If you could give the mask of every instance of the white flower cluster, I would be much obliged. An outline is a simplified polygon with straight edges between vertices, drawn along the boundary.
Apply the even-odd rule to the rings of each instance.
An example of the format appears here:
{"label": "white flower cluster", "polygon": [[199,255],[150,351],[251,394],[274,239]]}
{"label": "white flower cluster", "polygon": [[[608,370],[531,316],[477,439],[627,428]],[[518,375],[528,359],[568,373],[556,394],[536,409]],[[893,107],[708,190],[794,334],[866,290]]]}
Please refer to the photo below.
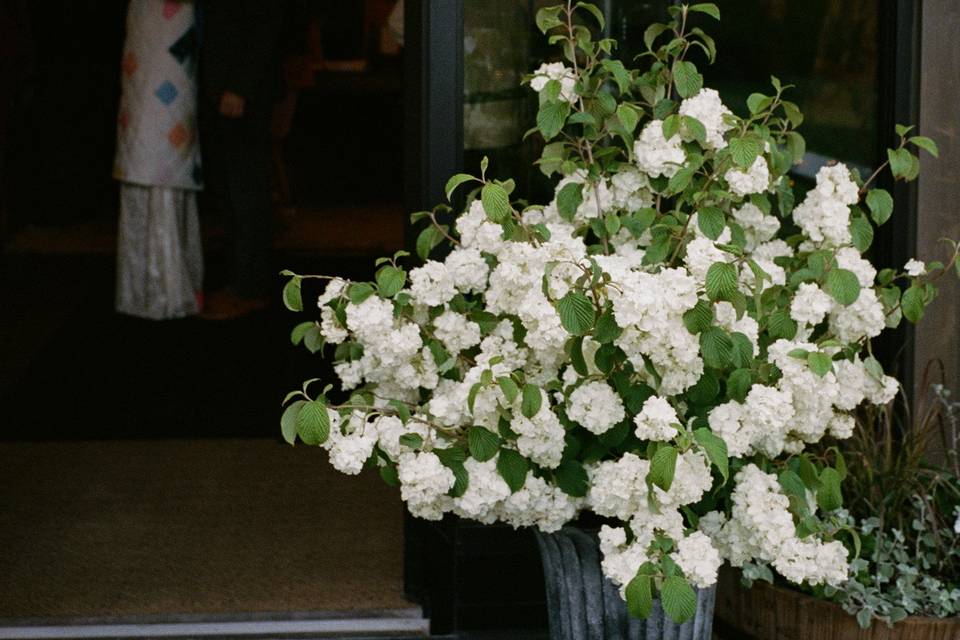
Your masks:
{"label": "white flower cluster", "polygon": [[[816,186],[791,214],[803,237],[786,237],[772,200],[783,185],[776,139],[765,134],[764,151],[746,168],[709,163],[743,146],[734,140],[737,119],[710,88],[682,101],[667,126],[682,122],[668,139],[660,118],[637,126],[633,148],[619,148],[597,163],[563,159],[563,174],[548,205],[503,211],[502,183],[487,182],[483,192],[443,233],[451,251],[410,270],[400,292],[333,278],[319,298],[320,318],[310,335],[336,347],[334,369],[350,402],[330,406],[327,448],[332,466],[349,475],[377,465],[416,517],[435,520],[451,514],[485,523],[500,521],[554,532],[585,509],[618,522],[599,533],[604,573],[624,590],[644,563],[675,564],[690,583],[703,588],[715,583],[721,561],[769,563],[791,581],[836,585],[845,581],[848,569],[844,545],[815,535],[799,537],[789,499],[768,469],[783,469],[782,454],[798,454],[827,435],[848,438],[855,428],[851,412],[864,402],[887,404],[899,388],[872,358],[854,355],[889,323],[874,268],[852,244],[849,207],[858,201],[860,190],[843,164],[820,169]],[[559,85],[559,100],[578,104],[576,72],[562,63],[548,63],[532,74],[531,87],[541,93]],[[903,266],[909,277],[924,276],[925,264],[913,259]],[[717,510],[695,518],[707,495]],[[737,470],[732,483],[720,484],[731,468]],[[809,513],[818,509],[808,490]]]}
{"label": "white flower cluster", "polygon": [[807,193],[804,201],[793,210],[792,218],[815,246],[830,247],[838,247],[851,243],[849,206],[855,204],[859,198],[857,185],[851,180],[849,171],[845,165],[838,164],[831,166],[824,166],[818,172],[816,178],[816,187]]}
{"label": "white flower cluster", "polygon": [[556,81],[560,83],[559,97],[573,104],[578,98],[575,88],[577,78],[573,70],[560,62],[542,64],[534,73],[530,83],[531,88],[538,93],[544,90],[544,89],[550,81]]}
{"label": "white flower cluster", "polygon": [[663,133],[663,122],[659,120],[651,120],[644,128],[635,143],[634,150],[635,161],[640,170],[650,177],[666,176],[671,178],[679,170],[686,159],[686,155],[682,148],[682,139],[676,135],[667,140]]}
{"label": "white flower cluster", "polygon": [[701,519],[701,528],[718,546],[721,554],[735,566],[740,566],[749,559],[772,564],[785,578],[797,583],[840,585],[848,578],[847,551],[839,541],[823,542],[814,537],[798,538],[789,508],[789,500],[781,491],[776,477],[762,471],[754,464],[749,464],[739,471],[735,479],[736,485],[732,494],[733,506],[729,521],[717,511]]}
{"label": "white flower cluster", "polygon": [[678,111],[680,115],[695,118],[703,125],[706,131],[706,142],[708,147],[718,150],[726,146],[726,142],[723,137],[724,133],[733,128],[733,124],[728,119],[734,114],[722,103],[718,91],[708,88],[702,88],[698,94],[682,101]]}

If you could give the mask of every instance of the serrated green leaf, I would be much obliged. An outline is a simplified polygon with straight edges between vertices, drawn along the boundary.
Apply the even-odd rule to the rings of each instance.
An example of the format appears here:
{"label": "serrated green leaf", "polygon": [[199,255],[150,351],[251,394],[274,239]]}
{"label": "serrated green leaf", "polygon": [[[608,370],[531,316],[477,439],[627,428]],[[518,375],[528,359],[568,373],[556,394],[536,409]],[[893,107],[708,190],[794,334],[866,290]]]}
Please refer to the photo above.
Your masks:
{"label": "serrated green leaf", "polygon": [[678,94],[683,98],[688,98],[698,93],[702,87],[703,83],[703,78],[693,63],[686,61],[677,60],[673,63],[672,70],[673,78]]}
{"label": "serrated green leaf", "polygon": [[613,313],[610,309],[601,314],[597,321],[593,331],[593,339],[602,344],[606,344],[611,343],[622,334],[622,330],[617,324]]}
{"label": "serrated green leaf", "polygon": [[861,287],[857,276],[851,271],[839,268],[834,268],[827,274],[826,285],[826,291],[839,303],[847,307],[858,299]]}
{"label": "serrated green leaf", "polygon": [[330,421],[328,410],[324,401],[317,399],[304,404],[297,413],[295,421],[297,433],[304,443],[310,445],[319,445],[326,441],[329,435]]}
{"label": "serrated green leaf", "polygon": [[581,292],[575,290],[571,290],[555,304],[563,327],[570,333],[574,335],[584,335],[593,328],[595,318],[593,305],[589,298]]}
{"label": "serrated green leaf", "polygon": [[698,334],[710,327],[714,319],[714,309],[712,304],[704,300],[698,300],[697,304],[691,309],[687,311],[683,314],[683,322],[688,331],[693,334]]}
{"label": "serrated green leaf", "polygon": [[416,254],[423,260],[427,260],[431,252],[442,240],[443,236],[439,229],[434,226],[429,226],[421,231],[418,236],[416,242]]}
{"label": "serrated green leaf", "polygon": [[874,239],[874,231],[873,227],[866,217],[861,215],[853,216],[850,223],[850,231],[854,247],[862,253],[868,250]]}
{"label": "serrated green leaf", "polygon": [[712,300],[729,300],[738,292],[738,275],[736,266],[734,264],[725,262],[716,262],[709,267],[706,276],[706,282],[705,286],[708,297]]}
{"label": "serrated green leaf", "polygon": [[807,487],[799,475],[791,469],[785,469],[779,474],[778,479],[779,484],[783,493],[788,496],[795,496],[805,500]]}
{"label": "serrated green leaf", "polygon": [[481,189],[481,199],[482,205],[488,219],[495,223],[500,223],[509,218],[512,210],[510,203],[509,196],[503,187],[494,183],[488,183]]}
{"label": "serrated green leaf", "polygon": [[797,324],[790,316],[789,311],[785,309],[779,309],[768,316],[767,331],[771,338],[792,340],[796,336],[797,330]]}
{"label": "serrated green leaf", "polygon": [[730,364],[733,350],[733,343],[729,335],[722,329],[716,326],[712,326],[700,333],[700,350],[706,365],[712,368],[722,369]]}
{"label": "serrated green leaf", "polygon": [[651,460],[650,468],[648,478],[652,483],[665,491],[669,491],[675,475],[676,465],[678,454],[677,449],[671,445],[664,445],[657,448],[656,452]]}
{"label": "serrated green leaf", "polygon": [[709,371],[705,371],[701,376],[697,383],[688,389],[686,393],[688,401],[694,405],[703,406],[708,405],[719,395],[720,389],[720,385],[715,375]]}
{"label": "serrated green leaf", "polygon": [[722,233],[726,226],[726,219],[722,210],[716,207],[705,207],[697,211],[698,227],[708,239],[716,240]]}
{"label": "serrated green leaf", "polygon": [[550,140],[556,136],[562,129],[570,112],[570,104],[565,101],[550,101],[542,103],[537,111],[536,122],[538,128],[545,140]]}
{"label": "serrated green leaf", "polygon": [[871,217],[877,225],[882,225],[889,219],[893,211],[894,203],[892,197],[886,190],[877,188],[869,190],[866,196],[866,202],[871,212]]}
{"label": "serrated green leaf", "polygon": [[725,441],[710,430],[706,428],[701,428],[694,431],[694,438],[704,451],[709,459],[717,468],[721,474],[725,483],[729,480],[729,469],[728,450]]}
{"label": "serrated green leaf", "polygon": [[750,167],[762,151],[761,143],[757,139],[750,137],[732,138],[729,143],[729,149],[733,160],[736,165],[745,169]]}
{"label": "serrated green leaf", "polygon": [[423,438],[419,434],[413,433],[407,433],[401,435],[398,439],[398,443],[403,446],[413,449],[420,449],[423,445]]}
{"label": "serrated green leaf", "polygon": [[664,611],[675,623],[680,624],[693,618],[696,612],[697,604],[696,594],[686,580],[679,576],[670,576],[665,579],[661,588],[661,603]]}
{"label": "serrated green leaf", "polygon": [[521,405],[521,412],[526,418],[531,419],[539,412],[542,406],[542,394],[540,388],[536,385],[529,383],[523,385]]}
{"label": "serrated green leaf", "polygon": [[626,587],[625,595],[627,608],[630,614],[636,618],[641,619],[646,619],[652,611],[653,603],[653,584],[651,576],[637,574]]}
{"label": "serrated green leaf", "polygon": [[481,426],[472,426],[468,433],[468,446],[471,456],[477,460],[483,462],[491,459],[496,455],[500,448],[501,440],[498,435]]}
{"label": "serrated green leaf", "polygon": [[529,461],[517,452],[511,449],[502,449],[499,454],[496,465],[498,471],[512,492],[516,492],[523,487],[529,468]]}

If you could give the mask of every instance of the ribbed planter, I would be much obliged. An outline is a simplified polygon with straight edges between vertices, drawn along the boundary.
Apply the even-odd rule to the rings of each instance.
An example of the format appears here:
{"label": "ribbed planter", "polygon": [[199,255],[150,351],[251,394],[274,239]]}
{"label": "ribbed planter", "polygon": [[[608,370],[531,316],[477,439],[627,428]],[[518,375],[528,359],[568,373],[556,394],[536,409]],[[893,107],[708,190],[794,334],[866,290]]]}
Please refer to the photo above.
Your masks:
{"label": "ribbed planter", "polygon": [[942,619],[911,616],[890,627],[876,621],[869,629],[861,629],[854,618],[835,603],[817,599],[800,592],[758,581],[748,590],[739,584],[739,572],[726,568],[720,574],[720,596],[717,603],[717,619],[724,624],[724,633],[729,628],[732,637],[764,640],[960,640],[960,618]]}
{"label": "ribbed planter", "polygon": [[601,559],[596,536],[573,527],[564,527],[561,531],[551,534],[536,533],[543,562],[551,640],[710,640],[711,636],[716,586],[697,591],[697,612],[693,619],[678,625],[665,615],[658,600],[654,600],[654,607],[649,619],[639,620],[630,616],[616,586],[602,575]]}

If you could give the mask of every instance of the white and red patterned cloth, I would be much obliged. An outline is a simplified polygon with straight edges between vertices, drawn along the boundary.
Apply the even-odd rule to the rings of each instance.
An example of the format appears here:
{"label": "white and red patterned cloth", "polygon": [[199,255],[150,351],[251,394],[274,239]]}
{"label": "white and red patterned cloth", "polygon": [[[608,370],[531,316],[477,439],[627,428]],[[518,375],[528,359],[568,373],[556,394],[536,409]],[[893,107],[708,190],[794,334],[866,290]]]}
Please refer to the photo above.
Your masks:
{"label": "white and red patterned cloth", "polygon": [[118,120],[117,149],[113,176],[123,182],[146,186],[157,186],[196,190],[201,188],[200,155],[197,132],[197,33],[194,2],[170,0],[131,0],[127,15],[126,38],[122,61],[122,94]]}

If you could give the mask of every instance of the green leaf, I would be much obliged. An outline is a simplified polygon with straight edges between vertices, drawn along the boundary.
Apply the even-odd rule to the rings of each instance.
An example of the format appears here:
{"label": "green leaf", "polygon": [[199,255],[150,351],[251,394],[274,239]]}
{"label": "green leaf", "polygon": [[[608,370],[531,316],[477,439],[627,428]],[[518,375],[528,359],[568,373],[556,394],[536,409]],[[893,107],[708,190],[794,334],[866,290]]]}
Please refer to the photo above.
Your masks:
{"label": "green leaf", "polygon": [[728,450],[725,441],[710,430],[706,428],[701,428],[694,431],[694,438],[704,451],[709,459],[717,468],[720,472],[725,483],[729,480],[729,471]]}
{"label": "green leaf", "polygon": [[757,139],[750,137],[734,138],[729,142],[729,148],[732,158],[736,165],[742,168],[749,168],[762,151],[761,143]]}
{"label": "green leaf", "polygon": [[933,156],[939,158],[939,153],[938,148],[935,142],[931,138],[924,136],[915,136],[908,139],[908,141],[920,148],[925,150]]}
{"label": "green leaf", "polygon": [[570,339],[567,344],[566,348],[569,354],[572,366],[578,375],[582,376],[587,376],[589,372],[582,350],[583,337],[578,336]]}
{"label": "green leaf", "polygon": [[298,312],[303,311],[303,304],[301,294],[301,277],[293,277],[288,281],[284,287],[282,296],[284,304],[288,310]]}
{"label": "green leaf", "polygon": [[571,290],[562,298],[556,304],[557,311],[563,326],[568,332],[574,335],[584,335],[593,327],[595,318],[593,304],[587,296],[577,290]]}
{"label": "green leaf", "polygon": [[477,180],[474,176],[463,173],[458,173],[451,177],[447,182],[445,188],[446,199],[449,201],[454,190],[459,186],[469,181]]}
{"label": "green leaf", "polygon": [[702,332],[712,325],[714,317],[714,310],[712,304],[704,300],[698,300],[697,304],[691,309],[687,311],[683,314],[683,323],[691,334],[697,334]]}
{"label": "green leaf", "polygon": [[390,298],[400,292],[406,281],[406,273],[404,269],[390,265],[381,268],[376,274],[376,279],[380,295],[386,298]]}
{"label": "green leaf", "polygon": [[610,59],[603,59],[601,62],[603,68],[612,74],[618,86],[620,93],[624,94],[628,92],[632,83],[632,78],[630,73],[625,67],[621,61]]}
{"label": "green leaf", "polygon": [[806,355],[806,360],[809,367],[817,376],[822,377],[831,371],[833,367],[832,363],[832,359],[829,355],[822,352],[811,352]]}
{"label": "green leaf", "polygon": [[437,227],[431,225],[425,228],[420,232],[416,241],[416,254],[423,260],[427,260],[431,252],[443,239],[443,235]]}
{"label": "green leaf", "polygon": [[834,268],[827,274],[826,285],[826,290],[837,302],[847,307],[858,299],[861,287],[857,276],[851,271],[839,268]]}
{"label": "green leaf", "polygon": [[656,38],[670,29],[667,25],[659,23],[652,23],[645,29],[643,38],[645,44],[648,49],[652,49]]}
{"label": "green leaf", "polygon": [[913,323],[917,323],[923,318],[925,305],[923,288],[917,285],[913,285],[904,291],[901,300],[901,309],[904,317],[909,321]]}
{"label": "green leaf", "polygon": [[583,200],[583,183],[570,182],[563,186],[557,194],[557,208],[559,213],[562,218],[568,221],[572,221],[577,211]]}
{"label": "green leaf", "polygon": [[663,120],[661,127],[663,136],[667,141],[679,132],[681,120],[679,114],[672,114]]}
{"label": "green leaf", "polygon": [[706,275],[706,293],[711,300],[730,300],[738,292],[738,275],[736,266],[734,264],[725,262],[716,262],[710,266]]}
{"label": "green leaf", "polygon": [[290,338],[293,345],[297,345],[304,340],[303,339],[308,330],[317,325],[314,321],[306,321],[296,325],[291,332]]}
{"label": "green leaf", "polygon": [[639,116],[634,108],[622,102],[617,108],[616,113],[618,118],[626,131],[632,133],[636,127],[639,120]]}
{"label": "green leaf", "polygon": [[622,334],[622,330],[617,324],[612,311],[608,309],[598,319],[594,328],[593,335],[594,340],[602,344],[611,343]]}
{"label": "green leaf", "polygon": [[536,15],[535,20],[537,27],[545,34],[551,29],[563,24],[562,20],[558,17],[563,7],[557,6],[545,7],[539,10]]}
{"label": "green leaf", "polygon": [[797,324],[790,316],[789,311],[785,309],[779,309],[768,316],[767,331],[771,338],[792,340],[796,336],[797,330]]}
{"label": "green leaf", "polygon": [[389,486],[394,487],[399,486],[399,480],[397,468],[395,464],[389,463],[379,467],[379,473],[383,481]]}
{"label": "green leaf", "polygon": [[702,146],[706,146],[706,128],[700,121],[693,117],[685,115],[681,117],[681,123],[685,139],[694,139]]}
{"label": "green leaf", "polygon": [[605,22],[603,14],[598,7],[590,3],[583,2],[579,2],[575,5],[575,9],[584,9],[591,13],[597,22],[601,31],[605,28]]}
{"label": "green leaf", "polygon": [[513,402],[519,394],[519,389],[516,383],[511,378],[504,376],[497,377],[497,382],[508,402],[512,404]]}
{"label": "green leaf", "polygon": [[696,67],[692,62],[677,60],[673,63],[672,69],[673,79],[679,95],[683,98],[688,98],[698,93],[702,87],[703,83],[703,77],[698,72]]}
{"label": "green leaf", "polygon": [[350,285],[347,293],[350,300],[353,304],[360,304],[372,295],[374,294],[375,290],[372,284],[365,282],[358,283],[353,283]]}
{"label": "green leaf", "polygon": [[819,475],[820,486],[817,491],[817,502],[820,508],[824,511],[833,511],[842,507],[843,503],[840,474],[834,468],[827,467]]}
{"label": "green leaf", "polygon": [[752,376],[749,368],[739,368],[732,372],[728,378],[726,387],[728,397],[739,402],[743,402],[752,385]]}
{"label": "green leaf", "polygon": [[752,114],[756,114],[768,108],[772,102],[772,98],[759,93],[753,93],[748,96],[747,101],[748,110]]}
{"label": "green leaf", "polygon": [[874,239],[874,230],[872,226],[865,216],[857,215],[851,218],[850,229],[853,244],[856,249],[862,253],[866,251],[871,246]]}
{"label": "green leaf", "polygon": [[665,491],[669,491],[675,475],[676,465],[678,454],[677,449],[671,445],[665,445],[658,447],[651,460],[650,468],[648,478],[652,483]]}
{"label": "green leaf", "polygon": [[891,195],[885,189],[871,189],[866,196],[866,202],[871,212],[871,217],[877,225],[882,225],[889,219],[893,211],[894,206],[894,202]]}
{"label": "green leaf", "polygon": [[554,479],[558,488],[568,495],[575,497],[585,497],[588,490],[589,480],[586,471],[582,464],[576,460],[568,460],[561,463],[554,471]]}
{"label": "green leaf", "polygon": [[786,141],[788,150],[792,156],[794,165],[795,164],[801,163],[806,153],[806,144],[802,135],[796,132],[791,131],[786,134]]}
{"label": "green leaf", "polygon": [[307,400],[297,400],[289,405],[284,411],[281,417],[281,430],[284,440],[293,446],[297,433],[297,417],[303,406],[307,404]]}
{"label": "green leaf", "polygon": [[483,462],[491,459],[496,455],[500,448],[501,440],[498,435],[481,426],[472,426],[468,433],[468,446],[471,456],[477,460]]}
{"label": "green leaf", "polygon": [[324,339],[320,331],[320,327],[315,324],[306,331],[303,340],[304,345],[310,353],[315,353],[323,347]]}
{"label": "green leaf", "polygon": [[498,471],[513,493],[523,488],[529,468],[529,461],[517,452],[511,449],[502,449],[499,454],[496,465]]}
{"label": "green leaf", "polygon": [[423,437],[414,433],[407,433],[400,436],[398,439],[399,444],[412,449],[420,449],[423,445]]}
{"label": "green leaf", "polygon": [[537,113],[536,122],[538,128],[545,140],[549,140],[556,136],[562,129],[570,111],[570,104],[565,101],[548,102],[541,104]]}
{"label": "green leaf", "polygon": [[733,351],[733,342],[729,335],[722,329],[716,326],[712,326],[700,333],[700,350],[706,365],[713,368],[722,369],[730,364]]}
{"label": "green leaf", "polygon": [[784,494],[788,496],[795,496],[804,499],[806,498],[806,491],[807,487],[799,475],[791,469],[785,469],[778,477],[779,484]]}
{"label": "green leaf", "polygon": [[523,385],[521,405],[521,412],[526,418],[531,419],[540,411],[542,404],[542,394],[540,388],[536,385],[529,383]]}
{"label": "green leaf", "polygon": [[726,221],[725,216],[722,210],[716,207],[704,207],[697,212],[698,222],[699,228],[705,236],[712,240],[716,240],[722,233],[726,226]]}
{"label": "green leaf", "polygon": [[462,496],[466,491],[469,485],[469,474],[462,462],[455,462],[446,466],[453,472],[455,478],[455,482],[453,486],[449,491],[449,495],[454,498]]}
{"label": "green leaf", "polygon": [[695,405],[704,406],[709,404],[716,398],[720,391],[720,387],[719,382],[714,374],[709,371],[705,371],[696,384],[689,388],[686,395],[689,402]]}
{"label": "green leaf", "polygon": [[677,576],[670,576],[665,579],[661,588],[661,599],[663,610],[675,623],[680,624],[693,618],[696,612],[697,604],[696,594],[684,578]]}
{"label": "green leaf", "polygon": [[905,178],[910,174],[911,170],[913,156],[905,149],[888,149],[887,152],[891,170],[895,178]]}
{"label": "green leaf", "polygon": [[707,14],[719,21],[720,19],[720,11],[717,5],[713,3],[699,3],[690,6],[689,11],[699,12]]}
{"label": "green leaf", "polygon": [[641,619],[646,619],[652,611],[653,604],[652,585],[652,576],[639,574],[631,580],[626,589],[625,594],[627,608],[630,614],[636,618]]}
{"label": "green leaf", "polygon": [[306,403],[300,408],[295,420],[297,432],[301,440],[307,445],[319,445],[326,441],[329,435],[330,419],[326,404],[323,400],[318,399]]}
{"label": "green leaf", "polygon": [[509,218],[512,210],[510,203],[509,196],[503,187],[494,183],[488,183],[481,189],[481,200],[483,208],[488,218],[493,222],[500,223]]}

